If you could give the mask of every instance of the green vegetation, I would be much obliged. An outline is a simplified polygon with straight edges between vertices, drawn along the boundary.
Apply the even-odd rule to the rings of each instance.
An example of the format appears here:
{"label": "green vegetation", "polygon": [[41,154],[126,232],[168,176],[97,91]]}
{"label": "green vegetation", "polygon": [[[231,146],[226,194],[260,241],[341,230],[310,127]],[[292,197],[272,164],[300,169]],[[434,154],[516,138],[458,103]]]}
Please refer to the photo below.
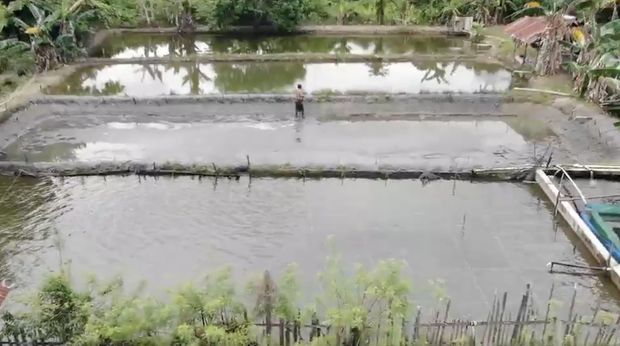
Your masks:
{"label": "green vegetation", "polygon": [[[24,307],[13,312],[3,312],[0,338],[33,337],[44,340],[55,340],[76,345],[254,345],[266,338],[255,324],[258,321],[287,321],[293,324],[311,324],[317,314],[328,318],[320,323],[332,326],[329,332],[312,345],[324,345],[371,338],[381,345],[394,345],[404,338],[402,329],[405,318],[410,317],[412,303],[409,283],[402,276],[404,263],[393,260],[380,262],[374,269],[367,269],[360,266],[352,277],[345,274],[338,255],[328,257],[326,269],[318,276],[324,293],[316,299],[316,304],[300,310],[300,289],[294,265],[289,266],[276,284],[268,272],[248,283],[246,298],[251,298],[252,304],[245,304],[241,294],[236,291],[231,271],[227,269],[210,275],[198,286],[190,284],[177,288],[166,302],[144,297],[141,288],[130,294],[125,293],[121,279],[103,284],[91,279],[85,291],[77,291],[66,272],[48,277],[37,292],[24,298]],[[277,333],[275,326],[272,334]]]}
{"label": "green vegetation", "polygon": [[[176,26],[181,34],[191,32],[198,25],[221,29],[233,26],[271,26],[278,30],[289,31],[304,23],[405,25],[414,24],[446,24],[455,16],[473,16],[478,24],[474,26],[473,41],[480,41],[488,31],[482,26],[506,23],[524,15],[546,15],[552,24],[541,43],[535,68],[539,75],[555,74],[566,65],[566,57],[573,57],[569,66],[575,81],[575,88],[579,95],[614,109],[620,109],[614,96],[618,94],[620,22],[614,0],[547,0],[539,2],[528,2],[524,0],[241,0],[1,0],[0,5],[0,75],[27,75],[35,71],[44,71],[85,56],[87,43],[97,29],[109,27]],[[567,14],[575,15],[584,24],[580,29],[566,26],[562,17]],[[513,56],[514,46],[505,40],[494,54]],[[195,46],[186,44],[180,37],[177,48],[188,48],[188,53],[195,54]],[[373,64],[374,74],[382,74],[382,64]],[[232,53],[246,48],[230,47]],[[5,79],[11,88],[15,79]],[[110,92],[118,89],[118,85],[110,85]],[[188,81],[197,86],[199,79]],[[429,78],[441,78],[432,74]],[[171,52],[177,49],[171,46]]]}
{"label": "green vegetation", "polygon": [[501,23],[524,4],[503,0],[478,0],[471,2],[463,0],[264,0],[98,0],[3,0],[0,4],[0,31],[4,39],[0,43],[0,74],[7,71],[24,74],[33,71],[32,60],[39,70],[47,70],[85,55],[84,46],[95,30],[105,27],[176,26],[180,32],[190,32],[197,24],[215,28],[224,28],[234,25],[247,25],[251,26],[270,25],[283,31],[289,31],[303,23],[374,24],[445,24],[455,15],[476,15],[482,7],[486,13],[478,18],[483,23]]}
{"label": "green vegetation", "polygon": [[[187,284],[172,290],[165,300],[145,297],[143,285],[128,294],[120,278],[102,284],[91,277],[85,289],[78,290],[66,272],[49,276],[34,293],[24,296],[20,308],[4,312],[0,318],[0,339],[50,341],[73,345],[105,346],[138,345],[193,345],[220,346],[299,345],[318,346],[339,345],[354,346],[361,345],[385,346],[402,345],[462,345],[485,344],[485,340],[494,340],[493,345],[612,345],[616,340],[617,316],[597,309],[593,316],[568,315],[571,323],[559,320],[556,309],[562,304],[551,297],[547,304],[546,323],[527,324],[531,317],[525,317],[530,308],[531,290],[527,289],[519,311],[524,316],[520,323],[509,319],[512,312],[506,311],[496,295],[487,322],[492,326],[469,329],[469,321],[450,326],[450,300],[441,280],[430,281],[429,285],[438,305],[430,315],[435,325],[427,325],[421,317],[421,310],[414,311],[410,283],[403,275],[404,263],[396,260],[383,261],[370,270],[359,265],[353,274],[344,268],[340,256],[332,255],[327,258],[325,269],[317,276],[322,291],[312,304],[300,310],[301,287],[297,279],[297,267],[291,264],[276,282],[267,271],[248,283],[245,295],[238,292],[231,270],[225,269],[208,276],[199,284]],[[590,333],[602,336],[600,342],[589,340]]]}

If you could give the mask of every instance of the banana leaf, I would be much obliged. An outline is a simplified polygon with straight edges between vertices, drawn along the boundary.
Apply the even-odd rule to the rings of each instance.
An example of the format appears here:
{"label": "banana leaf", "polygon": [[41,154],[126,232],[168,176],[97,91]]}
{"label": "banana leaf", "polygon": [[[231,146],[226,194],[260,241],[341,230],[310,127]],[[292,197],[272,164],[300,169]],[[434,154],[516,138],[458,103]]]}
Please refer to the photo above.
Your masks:
{"label": "banana leaf", "polygon": [[602,40],[619,40],[620,38],[620,20],[614,20],[601,26],[599,31],[599,35]]}
{"label": "banana leaf", "polygon": [[605,77],[613,78],[617,79],[620,78],[620,65],[617,65],[619,66],[604,68],[600,68],[592,69],[588,72],[591,76],[596,78]]}

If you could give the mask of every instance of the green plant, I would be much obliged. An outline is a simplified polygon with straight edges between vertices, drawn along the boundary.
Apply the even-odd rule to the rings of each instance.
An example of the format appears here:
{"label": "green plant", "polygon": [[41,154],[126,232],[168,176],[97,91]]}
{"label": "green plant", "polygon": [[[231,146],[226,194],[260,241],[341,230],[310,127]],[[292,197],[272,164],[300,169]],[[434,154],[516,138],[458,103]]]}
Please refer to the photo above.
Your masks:
{"label": "green plant", "polygon": [[210,19],[217,27],[224,28],[233,25],[274,25],[275,27],[284,31],[289,31],[293,29],[305,18],[309,15],[311,7],[309,0],[263,0],[259,1],[251,0],[213,0],[213,4],[207,4],[199,6],[198,12],[200,17]]}
{"label": "green plant", "polygon": [[485,37],[484,32],[484,26],[478,23],[474,23],[473,27],[472,25],[471,41],[475,43],[479,43],[483,41],[484,41]]}
{"label": "green plant", "polygon": [[34,72],[34,58],[28,44],[16,39],[8,39],[0,41],[0,73],[13,72],[19,75],[25,75]]}
{"label": "green plant", "polygon": [[3,314],[3,321],[8,323],[9,328],[3,330],[3,334],[25,333],[27,329],[30,333],[34,328],[41,331],[43,338],[60,340],[66,342],[82,334],[90,314],[89,308],[91,299],[89,295],[76,292],[65,274],[57,274],[47,278],[38,292],[25,300],[29,310],[14,314]]}

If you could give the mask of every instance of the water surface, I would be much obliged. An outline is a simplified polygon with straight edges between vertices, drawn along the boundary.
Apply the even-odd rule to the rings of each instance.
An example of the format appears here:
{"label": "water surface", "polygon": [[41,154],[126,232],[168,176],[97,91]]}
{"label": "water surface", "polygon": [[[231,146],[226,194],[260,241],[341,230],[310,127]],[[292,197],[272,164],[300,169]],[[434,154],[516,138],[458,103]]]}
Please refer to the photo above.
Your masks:
{"label": "water surface", "polygon": [[299,62],[257,63],[223,63],[201,64],[191,63],[147,64],[143,65],[129,64],[98,66],[79,69],[63,83],[49,89],[47,93],[56,94],[85,95],[115,95],[144,96],[228,93],[247,93],[292,92],[296,84],[301,83],[308,93],[329,92],[437,93],[462,93],[503,92],[509,88],[511,80],[511,73],[499,65],[464,62],[425,62],[383,63],[379,62],[361,63],[303,63]]}
{"label": "water surface", "polygon": [[199,34],[182,37],[177,35],[159,34],[125,33],[108,37],[102,44],[92,51],[91,55],[99,57],[124,58],[183,56],[198,54],[263,54],[286,53],[318,53],[341,54],[424,54],[461,53],[465,51],[466,40],[441,36],[424,36],[406,35],[342,37],[336,36],[297,35],[293,36],[234,36]]}
{"label": "water surface", "polygon": [[[314,119],[298,120],[262,121],[242,115],[231,117],[188,122],[180,115],[167,121],[151,117],[127,121],[115,116],[73,116],[69,119],[53,118],[46,120],[5,148],[9,160],[22,161],[26,155],[29,161],[74,161],[94,163],[105,161],[169,162],[196,163],[238,166],[246,164],[246,154],[251,157],[253,164],[337,167],[342,165],[373,169],[382,166],[431,170],[468,169],[479,167],[503,167],[529,163],[535,145],[515,131],[505,122],[499,119],[477,120],[456,119],[452,121],[424,120],[318,121]],[[309,107],[308,114],[314,116],[313,109]]]}
{"label": "water surface", "polygon": [[[563,224],[555,229],[550,205],[534,185],[440,181],[425,185],[417,181],[326,180],[316,181],[256,179],[239,181],[183,178],[140,179],[136,177],[83,178],[34,180],[19,179],[0,202],[0,269],[24,288],[30,287],[40,280],[44,273],[58,269],[59,261],[70,261],[72,274],[76,278],[92,272],[106,278],[121,273],[129,285],[145,279],[152,290],[156,291],[200,278],[205,272],[231,265],[241,278],[269,268],[276,276],[289,263],[298,262],[304,291],[317,292],[315,273],[321,270],[328,251],[326,238],[334,234],[336,247],[346,264],[373,264],[384,258],[404,259],[408,265],[407,273],[413,282],[416,302],[426,307],[435,303],[427,280],[443,278],[449,296],[453,298],[454,311],[482,319],[495,292],[508,291],[516,306],[526,283],[533,283],[535,302],[545,303],[552,280],[556,282],[556,298],[567,300],[576,282],[579,290],[578,310],[587,312],[600,301],[603,308],[617,309],[616,295],[605,280],[598,277],[580,277],[547,273],[546,263],[553,261],[585,264],[592,263],[579,244],[571,241],[570,232]],[[13,178],[0,178],[0,190],[5,191],[13,182]]]}

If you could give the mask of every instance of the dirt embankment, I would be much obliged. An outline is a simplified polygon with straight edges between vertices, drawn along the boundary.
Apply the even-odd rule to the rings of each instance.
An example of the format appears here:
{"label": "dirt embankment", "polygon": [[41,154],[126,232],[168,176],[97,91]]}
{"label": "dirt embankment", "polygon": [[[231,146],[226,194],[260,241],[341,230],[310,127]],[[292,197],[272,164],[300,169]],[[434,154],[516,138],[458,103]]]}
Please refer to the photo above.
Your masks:
{"label": "dirt embankment", "polygon": [[188,62],[195,63],[228,62],[285,62],[289,61],[313,63],[332,62],[336,63],[353,62],[374,62],[379,61],[387,63],[396,62],[425,62],[429,61],[444,62],[472,62],[484,64],[497,64],[499,61],[490,56],[485,55],[481,53],[445,54],[377,54],[370,55],[364,54],[348,54],[340,55],[325,53],[278,53],[276,54],[206,54],[182,56],[152,57],[120,58],[90,58],[78,61],[76,64],[82,66],[87,66],[117,64],[155,64],[178,63]]}
{"label": "dirt embankment", "polygon": [[[434,35],[444,35],[465,36],[468,34],[461,32],[455,32],[451,30],[446,26],[429,26],[417,25],[397,26],[363,25],[308,25],[299,27],[289,32],[283,32],[272,26],[260,26],[256,27],[248,26],[240,26],[232,27],[222,30],[207,26],[199,26],[195,29],[195,33],[214,34],[252,34],[256,33],[263,34],[287,34],[291,35],[302,34],[341,35],[392,35],[401,34]],[[177,33],[177,27],[147,27],[143,28],[119,28],[107,30],[101,33],[105,34],[134,33],[160,33],[164,34]]]}
{"label": "dirt embankment", "polygon": [[0,125],[5,121],[10,118],[13,113],[28,106],[29,103],[33,100],[44,95],[44,90],[49,86],[60,83],[72,73],[74,72],[77,67],[75,66],[64,66],[58,69],[34,75],[20,86],[12,93],[4,97],[0,98]]}

